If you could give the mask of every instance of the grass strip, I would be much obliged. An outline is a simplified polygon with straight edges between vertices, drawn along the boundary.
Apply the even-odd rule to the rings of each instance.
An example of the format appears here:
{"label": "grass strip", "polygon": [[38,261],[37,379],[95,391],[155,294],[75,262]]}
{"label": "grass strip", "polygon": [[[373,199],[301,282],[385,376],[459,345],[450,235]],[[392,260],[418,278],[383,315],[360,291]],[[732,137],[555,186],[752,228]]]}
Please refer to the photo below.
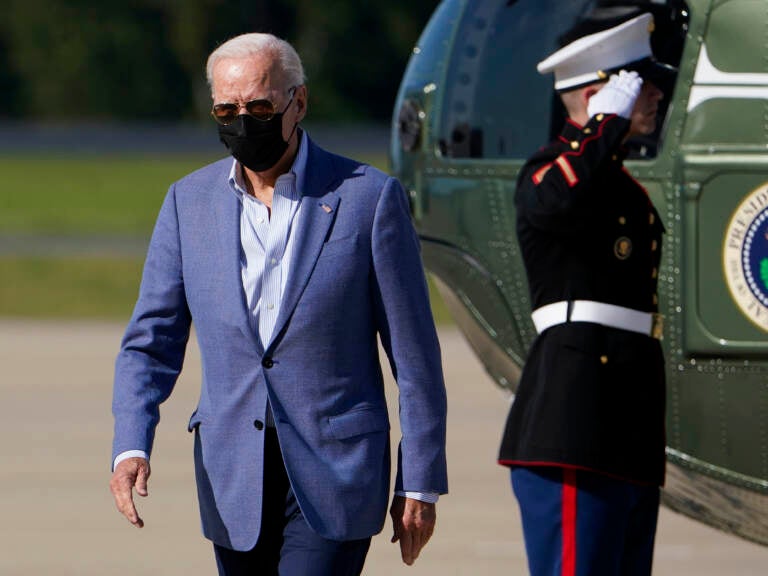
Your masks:
{"label": "grass strip", "polygon": [[113,259],[109,258],[74,258],[70,259],[24,258],[2,257],[0,263],[0,316],[38,318],[81,318],[128,319],[137,296],[143,262],[140,258]]}
{"label": "grass strip", "polygon": [[[102,235],[109,234],[132,235],[148,235],[151,231],[164,196],[170,184],[187,174],[221,157],[196,155],[182,157],[121,155],[123,156],[84,156],[0,157],[0,172],[3,176],[0,182],[0,235]],[[386,170],[386,156],[361,157],[360,159]]]}

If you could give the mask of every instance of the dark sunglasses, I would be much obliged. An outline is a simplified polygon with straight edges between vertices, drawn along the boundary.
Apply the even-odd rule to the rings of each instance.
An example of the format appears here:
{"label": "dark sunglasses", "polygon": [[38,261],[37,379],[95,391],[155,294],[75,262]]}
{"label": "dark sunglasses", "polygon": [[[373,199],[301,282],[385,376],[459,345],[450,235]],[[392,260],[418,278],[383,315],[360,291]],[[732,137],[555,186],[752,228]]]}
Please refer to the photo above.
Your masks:
{"label": "dark sunglasses", "polygon": [[[232,103],[224,103],[216,104],[212,107],[211,114],[215,121],[222,125],[228,125],[235,121],[241,108],[245,108],[247,114],[259,121],[265,122],[271,120],[276,114],[276,108],[273,102],[267,99],[255,99],[242,104]],[[290,99],[283,112],[289,107],[294,97],[297,86],[293,86],[287,90],[290,95]]]}

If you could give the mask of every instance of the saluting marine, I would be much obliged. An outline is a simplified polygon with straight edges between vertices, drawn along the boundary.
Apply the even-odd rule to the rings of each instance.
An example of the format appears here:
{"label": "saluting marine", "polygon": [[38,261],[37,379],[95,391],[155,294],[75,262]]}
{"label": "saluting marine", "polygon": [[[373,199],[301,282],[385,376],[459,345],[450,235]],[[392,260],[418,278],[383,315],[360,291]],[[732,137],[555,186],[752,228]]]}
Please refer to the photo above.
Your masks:
{"label": "saluting marine", "polygon": [[531,347],[507,423],[498,461],[512,468],[512,486],[520,505],[531,574],[650,574],[659,498],[665,470],[665,384],[657,290],[663,224],[646,191],[623,167],[627,138],[654,132],[663,76],[675,70],[654,60],[650,44],[653,16],[636,10],[619,14],[615,11],[595,12],[562,38],[562,48],[538,64],[539,73],[555,72],[555,86],[569,115],[559,138],[535,154],[520,172],[515,199],[518,237],[528,278],[534,323],[539,334]]}

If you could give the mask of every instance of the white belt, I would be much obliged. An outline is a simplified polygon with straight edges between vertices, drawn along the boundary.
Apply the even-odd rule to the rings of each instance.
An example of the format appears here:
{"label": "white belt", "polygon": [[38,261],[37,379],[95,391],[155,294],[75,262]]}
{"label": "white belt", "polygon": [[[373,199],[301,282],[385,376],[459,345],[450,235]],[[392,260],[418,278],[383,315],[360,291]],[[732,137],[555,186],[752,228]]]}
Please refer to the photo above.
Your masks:
{"label": "white belt", "polygon": [[568,322],[589,322],[640,333],[661,340],[663,333],[663,318],[662,314],[643,312],[629,308],[599,302],[583,300],[570,301],[570,319],[568,314],[569,310],[569,301],[562,301],[542,306],[532,312],[532,318],[538,333],[556,325]]}

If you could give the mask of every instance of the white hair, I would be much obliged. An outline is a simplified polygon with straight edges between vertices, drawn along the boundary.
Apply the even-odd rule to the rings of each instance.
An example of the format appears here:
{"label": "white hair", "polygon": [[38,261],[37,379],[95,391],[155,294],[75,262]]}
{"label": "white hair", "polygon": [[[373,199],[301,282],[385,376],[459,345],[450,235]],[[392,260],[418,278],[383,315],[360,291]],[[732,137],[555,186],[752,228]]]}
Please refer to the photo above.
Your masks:
{"label": "white hair", "polygon": [[286,41],[268,33],[248,33],[231,38],[219,46],[209,55],[206,66],[206,75],[209,86],[213,89],[213,69],[219,60],[225,58],[247,58],[263,52],[268,52],[274,54],[285,77],[290,87],[304,84],[306,80],[303,67],[299,56],[295,49]]}

